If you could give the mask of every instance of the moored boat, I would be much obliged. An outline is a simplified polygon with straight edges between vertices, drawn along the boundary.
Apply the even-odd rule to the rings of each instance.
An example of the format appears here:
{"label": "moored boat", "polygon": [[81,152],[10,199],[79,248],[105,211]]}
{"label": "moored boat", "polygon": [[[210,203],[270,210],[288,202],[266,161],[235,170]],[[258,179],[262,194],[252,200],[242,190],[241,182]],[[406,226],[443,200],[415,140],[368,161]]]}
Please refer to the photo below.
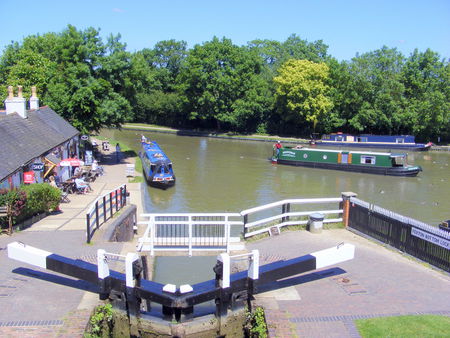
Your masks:
{"label": "moored boat", "polygon": [[318,149],[304,148],[300,146],[292,147],[283,147],[273,154],[272,161],[274,163],[298,166],[349,171],[394,176],[415,176],[423,169],[419,166],[407,165],[407,154],[400,154],[376,152],[348,151],[342,150]]}
{"label": "moored boat", "polygon": [[165,189],[174,185],[176,180],[171,161],[156,142],[150,141],[143,137],[141,141],[142,149],[140,153],[140,157],[142,161],[143,170],[145,178],[150,186]]}
{"label": "moored boat", "polygon": [[341,133],[332,133],[334,134],[323,135],[321,139],[317,140],[315,139],[311,140],[311,144],[319,146],[353,147],[388,149],[401,149],[417,151],[428,151],[433,144],[429,142],[425,144],[415,142],[415,137],[410,135],[373,135],[369,134],[353,135]]}

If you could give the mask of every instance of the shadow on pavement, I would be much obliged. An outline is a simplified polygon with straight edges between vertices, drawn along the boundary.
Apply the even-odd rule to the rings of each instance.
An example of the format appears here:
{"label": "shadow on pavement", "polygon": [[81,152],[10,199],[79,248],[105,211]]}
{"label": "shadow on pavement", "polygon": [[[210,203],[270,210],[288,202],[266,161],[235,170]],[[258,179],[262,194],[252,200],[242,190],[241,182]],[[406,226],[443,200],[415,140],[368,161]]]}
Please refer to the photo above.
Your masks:
{"label": "shadow on pavement", "polygon": [[333,268],[327,269],[321,271],[310,273],[304,275],[292,277],[278,281],[269,283],[262,286],[258,286],[258,293],[272,291],[274,290],[311,282],[322,279],[347,273],[347,271],[337,267]]}
{"label": "shadow on pavement", "polygon": [[72,279],[52,274],[40,271],[30,269],[21,267],[13,270],[12,272],[17,274],[34,278],[38,279],[57,284],[66,286],[81,290],[87,291],[95,293],[100,293],[97,286],[85,281],[77,279]]}

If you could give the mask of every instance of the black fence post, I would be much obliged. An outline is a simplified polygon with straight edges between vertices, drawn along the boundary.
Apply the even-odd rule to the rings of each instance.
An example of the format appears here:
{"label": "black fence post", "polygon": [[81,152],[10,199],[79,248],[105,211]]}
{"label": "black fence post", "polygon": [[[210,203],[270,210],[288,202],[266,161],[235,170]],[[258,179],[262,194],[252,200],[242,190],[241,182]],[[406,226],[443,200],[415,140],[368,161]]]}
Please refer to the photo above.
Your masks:
{"label": "black fence post", "polygon": [[90,216],[89,212],[86,216],[87,220],[86,225],[87,223],[87,243],[89,244],[91,239],[90,234]]}
{"label": "black fence post", "polygon": [[[282,214],[284,214],[286,210],[286,204],[283,204],[282,207]],[[281,223],[285,222],[286,218],[283,216],[281,219]]]}
{"label": "black fence post", "polygon": [[104,222],[108,221],[107,220],[106,209],[106,197],[104,194],[103,199],[103,208]]}
{"label": "black fence post", "polygon": [[112,197],[113,199],[112,194],[112,193],[111,191],[109,195],[110,199],[109,197],[110,201],[110,218],[114,217],[113,216],[113,204]]}
{"label": "black fence post", "polygon": [[244,215],[243,230],[244,238],[245,240],[245,235],[247,231],[246,229],[246,225],[248,222],[248,215]]}
{"label": "black fence post", "polygon": [[99,220],[98,202],[99,201],[96,201],[95,206],[96,222],[96,229],[98,230],[100,225]]}
{"label": "black fence post", "polygon": [[127,204],[127,189],[125,184],[124,187],[124,199],[123,206],[126,206]]}
{"label": "black fence post", "polygon": [[118,196],[118,191],[116,188],[115,192],[115,196],[116,208],[116,213],[119,209],[118,200],[119,199]]}
{"label": "black fence post", "polygon": [[[289,202],[286,206],[286,213],[290,213],[290,209],[291,205]],[[286,218],[286,221],[289,221],[290,219],[290,218],[288,215]]]}

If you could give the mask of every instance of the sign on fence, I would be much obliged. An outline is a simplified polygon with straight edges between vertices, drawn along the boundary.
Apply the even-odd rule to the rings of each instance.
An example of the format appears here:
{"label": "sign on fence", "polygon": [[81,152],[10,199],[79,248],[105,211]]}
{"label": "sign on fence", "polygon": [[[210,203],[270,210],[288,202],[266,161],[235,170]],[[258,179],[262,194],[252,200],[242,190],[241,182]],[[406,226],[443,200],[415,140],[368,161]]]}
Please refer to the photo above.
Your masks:
{"label": "sign on fence", "polygon": [[447,249],[450,249],[450,241],[418,229],[412,226],[411,230],[411,234],[416,237],[418,237],[422,239]]}

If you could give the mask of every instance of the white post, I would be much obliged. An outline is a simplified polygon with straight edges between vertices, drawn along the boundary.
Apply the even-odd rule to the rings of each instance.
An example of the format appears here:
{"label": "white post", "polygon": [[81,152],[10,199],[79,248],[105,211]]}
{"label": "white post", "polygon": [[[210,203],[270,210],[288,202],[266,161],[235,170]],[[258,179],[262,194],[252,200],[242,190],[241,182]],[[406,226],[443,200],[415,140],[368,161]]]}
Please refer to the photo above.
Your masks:
{"label": "white post", "polygon": [[249,265],[248,273],[248,277],[254,280],[257,280],[259,277],[259,250],[252,250],[251,255],[251,259]]}
{"label": "white post", "polygon": [[138,260],[139,258],[138,254],[136,253],[128,253],[126,256],[125,264],[126,276],[126,286],[129,287],[133,287],[135,286],[135,282],[133,272],[133,262]]}
{"label": "white post", "polygon": [[228,253],[230,252],[229,248],[230,238],[230,230],[231,224],[230,226],[229,215],[225,216],[225,234],[224,234],[226,237],[226,252]]}
{"label": "white post", "polygon": [[152,257],[154,254],[154,242],[156,234],[155,227],[155,216],[151,215],[150,215],[149,219],[150,235],[150,252]]}
{"label": "white post", "polygon": [[189,246],[188,250],[189,252],[189,256],[192,256],[192,215],[189,215],[188,218],[188,223],[189,241]]}
{"label": "white post", "polygon": [[97,258],[98,272],[98,276],[100,279],[104,279],[110,275],[110,273],[106,257],[106,251],[102,249],[98,249],[97,252]]}
{"label": "white post", "polygon": [[221,288],[226,288],[230,287],[230,256],[226,253],[222,253],[218,256],[218,260],[222,262],[223,267],[222,278],[222,283]]}

